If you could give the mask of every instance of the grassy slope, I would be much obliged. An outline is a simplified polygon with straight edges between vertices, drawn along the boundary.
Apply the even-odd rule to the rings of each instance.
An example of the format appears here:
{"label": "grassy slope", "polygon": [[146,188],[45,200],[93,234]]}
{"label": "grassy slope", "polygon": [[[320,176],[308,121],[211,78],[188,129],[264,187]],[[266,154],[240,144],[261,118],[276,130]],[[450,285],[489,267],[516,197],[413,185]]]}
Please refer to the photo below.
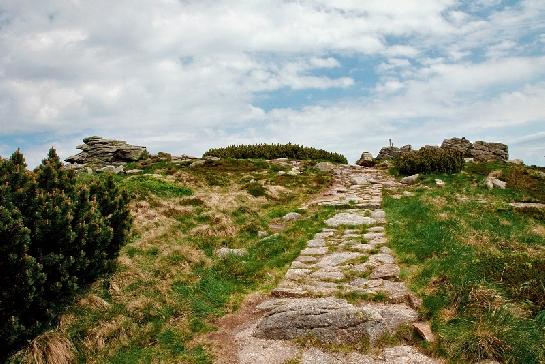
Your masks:
{"label": "grassy slope", "polygon": [[[545,214],[535,211],[523,212],[514,210],[505,203],[517,201],[543,201],[545,196],[545,179],[532,176],[525,168],[512,166],[468,165],[464,173],[452,176],[426,176],[422,186],[412,188],[415,196],[403,196],[400,200],[387,195],[385,205],[389,220],[387,228],[392,247],[400,257],[405,277],[424,299],[424,314],[432,320],[433,327],[440,337],[440,344],[434,349],[454,362],[470,362],[488,358],[515,363],[544,363],[545,357]],[[492,169],[502,168],[503,179],[508,180],[508,189],[490,191],[484,187],[484,178]],[[446,183],[446,188],[435,187],[435,178],[442,178]]]}
{"label": "grassy slope", "polygon": [[[154,175],[120,178],[119,182],[133,192],[137,198],[133,205],[135,220],[135,235],[133,241],[123,248],[119,260],[119,267],[112,276],[99,281],[62,316],[58,330],[70,338],[75,347],[80,362],[91,363],[207,363],[213,361],[205,346],[198,344],[200,335],[214,329],[213,320],[235,308],[247,292],[271,289],[309,238],[322,227],[322,221],[334,211],[322,208],[303,211],[303,219],[286,225],[280,233],[265,240],[258,238],[258,230],[269,231],[269,222],[274,222],[286,213],[295,210],[300,204],[329,183],[329,177],[308,167],[300,176],[278,176],[276,172],[284,168],[260,161],[222,161],[215,165],[195,168],[182,167],[164,162],[146,167],[146,173]],[[213,254],[214,250],[222,246],[248,249],[249,253],[245,258],[235,257],[220,259]]]}

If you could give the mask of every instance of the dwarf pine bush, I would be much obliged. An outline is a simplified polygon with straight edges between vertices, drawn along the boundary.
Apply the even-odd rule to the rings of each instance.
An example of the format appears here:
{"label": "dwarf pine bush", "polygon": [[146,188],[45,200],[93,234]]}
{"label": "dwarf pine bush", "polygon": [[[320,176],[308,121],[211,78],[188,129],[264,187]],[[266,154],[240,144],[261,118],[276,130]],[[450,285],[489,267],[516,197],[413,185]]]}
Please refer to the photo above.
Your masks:
{"label": "dwarf pine bush", "polygon": [[345,164],[348,163],[346,157],[341,154],[327,151],[310,147],[306,147],[295,144],[287,143],[289,144],[266,144],[244,145],[233,145],[222,148],[214,148],[207,151],[204,156],[224,158],[245,159],[255,158],[256,159],[267,159],[286,158],[302,160],[307,160],[328,161]]}
{"label": "dwarf pine bush", "polygon": [[462,154],[456,150],[439,148],[437,147],[424,147],[417,151],[409,151],[401,153],[398,157],[394,159],[394,166],[401,175],[412,175],[418,173],[457,173],[461,171],[464,165],[464,160]]}
{"label": "dwarf pine bush", "polygon": [[78,184],[72,171],[64,169],[54,149],[51,149],[47,158],[32,172],[27,170],[23,155],[17,150],[8,161],[0,158],[0,361],[31,338],[50,326],[59,312],[80,288],[86,286],[112,267],[120,248],[127,238],[131,222],[128,206],[129,199],[127,194],[118,190],[111,176],[103,180],[95,179],[83,185]]}

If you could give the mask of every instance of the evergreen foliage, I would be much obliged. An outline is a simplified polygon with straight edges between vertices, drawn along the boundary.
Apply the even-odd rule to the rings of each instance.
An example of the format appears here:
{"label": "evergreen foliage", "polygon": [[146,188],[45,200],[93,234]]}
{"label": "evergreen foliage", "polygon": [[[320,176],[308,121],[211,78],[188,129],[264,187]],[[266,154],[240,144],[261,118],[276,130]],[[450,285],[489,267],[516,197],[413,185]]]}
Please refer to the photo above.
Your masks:
{"label": "evergreen foliage", "polygon": [[417,151],[409,151],[401,153],[398,157],[394,159],[394,166],[401,175],[411,175],[419,173],[457,173],[461,171],[464,165],[464,160],[462,154],[456,150],[433,147],[424,147]]}
{"label": "evergreen foliage", "polygon": [[257,159],[266,159],[287,158],[301,160],[307,160],[328,161],[345,164],[348,163],[346,157],[338,153],[329,152],[324,150],[311,147],[306,147],[295,144],[287,143],[289,144],[266,144],[244,145],[233,145],[222,148],[214,148],[207,151],[203,157],[209,156],[223,158],[246,159],[254,158]]}
{"label": "evergreen foliage", "polygon": [[77,291],[111,269],[121,247],[127,239],[131,221],[128,206],[129,196],[117,188],[111,176],[102,179],[94,179],[84,185],[78,184],[74,172],[64,169],[55,150],[51,149],[46,159],[32,172],[27,170],[23,155],[18,150],[8,160],[0,159],[0,287],[0,361],[35,335],[50,326],[58,313]]}

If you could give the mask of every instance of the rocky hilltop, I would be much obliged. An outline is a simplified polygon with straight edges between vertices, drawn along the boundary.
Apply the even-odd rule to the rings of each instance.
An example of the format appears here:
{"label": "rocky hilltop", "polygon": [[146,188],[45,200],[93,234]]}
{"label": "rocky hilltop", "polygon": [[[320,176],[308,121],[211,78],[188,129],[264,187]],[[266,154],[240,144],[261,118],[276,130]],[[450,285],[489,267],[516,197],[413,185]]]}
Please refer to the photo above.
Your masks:
{"label": "rocky hilltop", "polygon": [[[440,146],[426,146],[423,148],[434,148],[453,149],[461,152],[465,158],[471,158],[478,162],[508,162],[508,145],[501,143],[478,141],[473,143],[464,137],[460,138],[454,137],[455,138],[445,139]],[[387,146],[382,148],[374,160],[377,161],[383,161],[395,159],[399,154],[413,150],[412,145],[405,145],[401,147]],[[365,166],[369,159],[370,153],[364,152],[356,164]]]}
{"label": "rocky hilltop", "polygon": [[441,148],[458,150],[467,158],[473,158],[477,161],[484,162],[488,162],[497,161],[504,162],[508,160],[508,147],[506,144],[481,141],[477,141],[472,143],[464,137],[460,138],[445,139],[441,145]]}
{"label": "rocky hilltop", "polygon": [[123,163],[141,160],[149,156],[146,147],[131,145],[124,141],[103,138],[96,136],[92,136],[83,139],[84,144],[75,147],[83,151],[66,159],[67,162],[74,164],[110,164]]}

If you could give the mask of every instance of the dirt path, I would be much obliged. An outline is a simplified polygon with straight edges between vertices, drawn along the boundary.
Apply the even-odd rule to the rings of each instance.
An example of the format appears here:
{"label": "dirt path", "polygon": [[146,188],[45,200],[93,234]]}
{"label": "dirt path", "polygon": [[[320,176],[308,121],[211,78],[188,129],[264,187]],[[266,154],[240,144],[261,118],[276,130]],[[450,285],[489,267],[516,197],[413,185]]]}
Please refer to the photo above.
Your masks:
{"label": "dirt path", "polygon": [[[439,362],[420,353],[416,348],[406,345],[387,347],[378,344],[385,335],[394,335],[401,327],[408,327],[418,321],[418,300],[399,279],[399,269],[392,252],[388,247],[383,227],[386,217],[381,207],[382,186],[396,185],[394,181],[375,169],[340,166],[335,171],[335,182],[332,188],[310,204],[350,206],[324,222],[328,226],[308,241],[306,247],[292,264],[283,279],[269,297],[253,298],[240,313],[225,318],[218,337],[223,338],[217,359],[217,363],[260,364],[300,363],[305,364],[325,363],[435,363]],[[361,351],[362,345],[369,346],[364,355]],[[315,345],[300,345],[311,340]],[[366,227],[364,234],[361,227]]]}

